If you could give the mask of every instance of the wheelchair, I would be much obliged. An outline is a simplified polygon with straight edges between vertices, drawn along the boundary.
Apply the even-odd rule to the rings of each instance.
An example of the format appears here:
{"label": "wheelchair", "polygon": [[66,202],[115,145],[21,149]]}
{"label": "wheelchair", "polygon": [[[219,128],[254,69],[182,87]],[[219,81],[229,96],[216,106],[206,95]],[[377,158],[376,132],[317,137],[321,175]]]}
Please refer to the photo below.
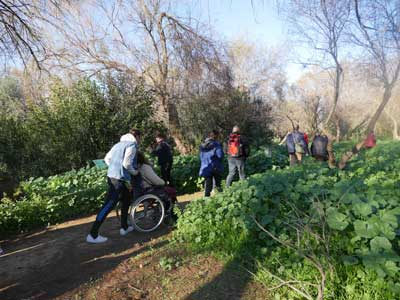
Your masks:
{"label": "wheelchair", "polygon": [[[151,232],[157,229],[163,222],[167,223],[171,223],[175,221],[176,217],[174,213],[174,208],[176,203],[176,199],[171,199],[164,189],[163,187],[152,187],[150,188],[141,190],[140,195],[137,199],[133,201],[128,210],[128,224],[134,227],[138,232]],[[92,160],[96,168],[101,169],[106,169],[107,167],[103,159]],[[121,205],[119,201],[115,209],[116,209],[116,214],[119,220],[121,217]]]}
{"label": "wheelchair", "polygon": [[[162,223],[168,223],[175,220],[174,209],[176,203],[175,199],[173,199],[165,192],[163,187],[153,187],[143,191],[141,196],[134,200],[130,206],[128,212],[128,224],[134,227],[134,229],[140,232],[151,232],[159,228]],[[117,204],[116,211],[117,216],[119,219],[121,215],[121,211],[120,203]]]}

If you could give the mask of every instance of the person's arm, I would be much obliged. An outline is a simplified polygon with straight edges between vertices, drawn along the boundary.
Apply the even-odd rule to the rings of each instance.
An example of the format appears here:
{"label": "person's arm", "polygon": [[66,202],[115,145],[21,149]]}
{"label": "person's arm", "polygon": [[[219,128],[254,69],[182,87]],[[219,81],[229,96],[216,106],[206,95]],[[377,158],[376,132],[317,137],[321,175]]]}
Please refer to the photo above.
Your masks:
{"label": "person's arm", "polygon": [[300,139],[300,144],[303,148],[306,154],[309,155],[308,143],[307,145],[305,138],[303,134],[301,134]]}
{"label": "person's arm", "polygon": [[111,149],[106,155],[104,159],[104,160],[108,167],[110,165],[111,161]]}
{"label": "person's arm", "polygon": [[144,180],[150,184],[156,186],[163,186],[165,185],[165,181],[158,176],[150,165],[144,164],[141,168],[141,174]]}
{"label": "person's arm", "polygon": [[241,142],[242,142],[243,146],[243,151],[245,158],[246,158],[250,156],[250,147],[248,139],[245,137],[243,137]]}
{"label": "person's arm", "polygon": [[128,147],[125,152],[123,163],[123,166],[130,174],[135,176],[138,175],[138,171],[136,161],[136,154],[137,150],[135,146],[131,146],[133,147]]}
{"label": "person's arm", "polygon": [[219,144],[216,148],[216,155],[218,158],[222,160],[224,156],[224,152],[222,148],[222,145]]}
{"label": "person's arm", "polygon": [[161,154],[162,150],[162,146],[161,143],[158,143],[157,145],[152,152],[153,157],[154,156],[158,156],[157,157]]}
{"label": "person's arm", "polygon": [[279,144],[280,145],[282,145],[286,143],[287,139],[287,138],[289,134],[286,134],[285,136]]}
{"label": "person's arm", "polygon": [[223,147],[222,145],[223,149],[223,152],[228,155],[228,140],[227,140],[223,142]]}

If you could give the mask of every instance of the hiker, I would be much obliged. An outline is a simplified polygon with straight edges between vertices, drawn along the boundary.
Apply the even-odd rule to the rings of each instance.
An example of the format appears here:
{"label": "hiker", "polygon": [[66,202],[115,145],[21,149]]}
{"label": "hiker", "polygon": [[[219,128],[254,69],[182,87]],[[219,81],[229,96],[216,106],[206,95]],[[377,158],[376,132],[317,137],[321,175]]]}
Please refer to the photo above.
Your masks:
{"label": "hiker", "polygon": [[199,176],[204,177],[205,179],[205,197],[209,197],[213,188],[213,183],[215,180],[215,186],[220,193],[222,190],[221,183],[222,179],[223,165],[222,160],[224,156],[222,146],[217,140],[218,136],[218,132],[216,130],[212,130],[207,137],[200,147],[200,156],[201,164],[199,172]]}
{"label": "hiker", "polygon": [[327,161],[328,159],[328,153],[327,149],[328,141],[328,136],[324,135],[317,134],[314,138],[312,142],[311,149],[311,154],[316,160],[321,161]]}
{"label": "hiker", "polygon": [[[176,189],[171,187],[166,186],[166,182],[161,178],[157,175],[152,166],[146,158],[143,153],[139,151],[137,155],[137,162],[140,175],[142,180],[141,184],[144,194],[148,190],[152,188],[156,190],[163,191],[168,195],[172,202],[177,202],[177,197],[176,199],[177,194]],[[169,207],[165,207],[167,211]]]}
{"label": "hiker", "polygon": [[236,173],[236,170],[238,170],[240,180],[245,180],[245,162],[250,153],[249,145],[246,138],[240,134],[240,129],[238,126],[234,126],[232,132],[229,137],[226,144],[226,152],[228,156],[228,161],[229,173],[226,180],[226,185],[228,188],[231,184]]}
{"label": "hiker", "polygon": [[302,163],[303,155],[305,154],[309,154],[309,151],[305,141],[304,134],[299,131],[299,125],[297,125],[292,132],[289,131],[285,138],[281,141],[280,145],[286,143],[289,155],[290,162],[290,166],[299,165]]}
{"label": "hiker", "polygon": [[132,190],[137,196],[137,189],[140,179],[137,163],[137,153],[141,135],[140,131],[136,129],[132,129],[128,134],[123,135],[118,143],[113,146],[104,159],[108,167],[107,178],[108,186],[108,190],[105,202],[98,214],[86,239],[87,243],[102,243],[107,241],[107,238],[102,236],[98,233],[100,227],[108,215],[118,202],[121,201],[121,222],[120,235],[123,236],[134,230],[132,226],[128,226],[127,220],[129,207],[131,203],[132,195]]}
{"label": "hiker", "polygon": [[363,146],[368,149],[373,148],[376,146],[376,138],[374,132],[370,132],[370,133],[365,140]]}
{"label": "hiker", "polygon": [[171,172],[173,161],[173,156],[171,147],[165,140],[165,135],[158,133],[156,136],[156,145],[152,151],[152,155],[157,157],[158,159],[158,165],[160,166],[161,174],[161,178],[165,181],[167,185],[172,186]]}
{"label": "hiker", "polygon": [[309,149],[309,140],[308,136],[306,132],[303,133],[303,134],[307,149]]}

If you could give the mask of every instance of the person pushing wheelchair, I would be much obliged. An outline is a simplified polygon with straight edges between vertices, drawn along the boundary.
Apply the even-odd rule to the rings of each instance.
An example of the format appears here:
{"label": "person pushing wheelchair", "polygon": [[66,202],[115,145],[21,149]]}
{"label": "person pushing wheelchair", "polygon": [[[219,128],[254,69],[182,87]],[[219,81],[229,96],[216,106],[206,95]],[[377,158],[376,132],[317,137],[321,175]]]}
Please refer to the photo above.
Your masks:
{"label": "person pushing wheelchair", "polygon": [[136,129],[131,129],[129,133],[123,135],[118,143],[114,145],[104,158],[105,162],[108,166],[107,179],[108,189],[105,202],[99,212],[86,239],[87,243],[103,243],[107,241],[106,237],[99,235],[99,229],[106,218],[119,201],[121,202],[121,222],[120,235],[124,236],[135,229],[128,225],[128,212],[132,197],[132,192],[135,197],[140,189],[141,181],[137,160],[138,146],[140,142],[141,132]]}

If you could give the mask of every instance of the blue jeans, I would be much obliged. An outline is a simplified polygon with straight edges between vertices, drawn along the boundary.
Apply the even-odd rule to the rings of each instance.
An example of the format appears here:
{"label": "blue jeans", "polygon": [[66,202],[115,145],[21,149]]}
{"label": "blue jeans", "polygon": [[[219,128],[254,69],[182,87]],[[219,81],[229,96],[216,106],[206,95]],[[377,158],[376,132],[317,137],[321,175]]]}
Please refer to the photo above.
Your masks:
{"label": "blue jeans", "polygon": [[94,223],[92,227],[91,232],[92,237],[97,238],[100,227],[106,218],[108,214],[112,211],[118,202],[121,201],[121,228],[126,230],[128,227],[128,223],[127,223],[129,207],[132,201],[132,196],[134,200],[139,197],[141,192],[141,176],[134,176],[131,183],[132,191],[129,191],[127,185],[124,181],[111,178],[107,177],[108,187],[107,195],[104,203],[98,214]]}
{"label": "blue jeans", "polygon": [[238,170],[240,180],[245,180],[245,170],[244,172],[245,164],[245,159],[241,158],[230,158],[228,159],[229,173],[226,180],[226,186],[228,186],[229,187],[232,183],[234,177],[236,173],[236,170]]}

